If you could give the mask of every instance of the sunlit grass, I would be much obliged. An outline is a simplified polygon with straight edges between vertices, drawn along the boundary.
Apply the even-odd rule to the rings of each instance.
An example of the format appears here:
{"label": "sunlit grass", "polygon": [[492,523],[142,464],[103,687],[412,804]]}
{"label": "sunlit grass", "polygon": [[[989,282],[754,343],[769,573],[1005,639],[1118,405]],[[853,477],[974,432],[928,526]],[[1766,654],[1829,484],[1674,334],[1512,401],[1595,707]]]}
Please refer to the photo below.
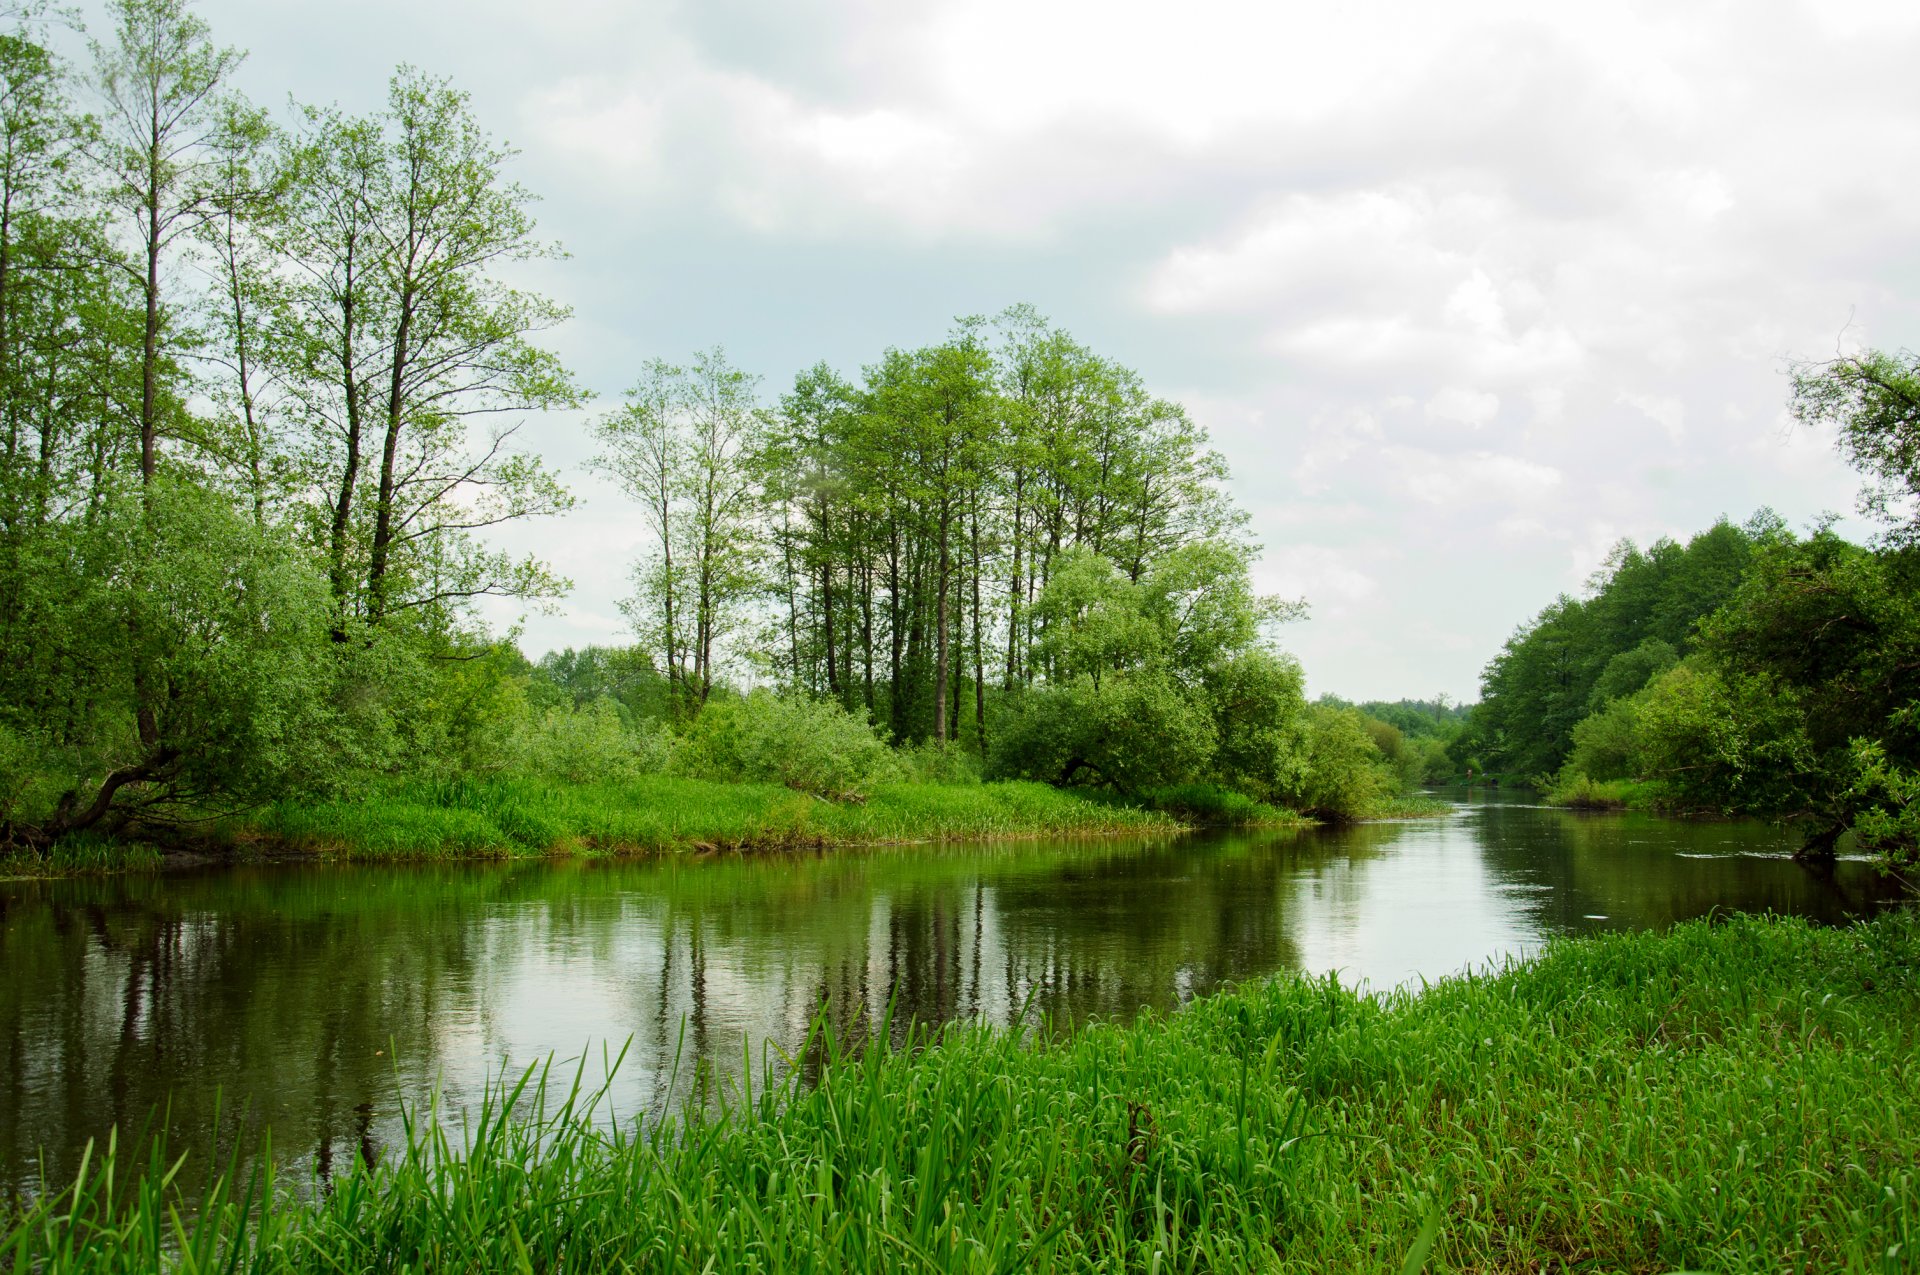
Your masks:
{"label": "sunlit grass", "polygon": [[163,1152],[98,1152],[74,1183],[61,1183],[0,1242],[0,1264],[55,1273],[157,1268],[166,1249],[183,1270],[1404,1271],[1429,1239],[1431,1270],[1906,1271],[1920,1248],[1920,1041],[1920,926],[1910,912],[1840,931],[1753,917],[1555,944],[1537,959],[1416,991],[1362,995],[1325,980],[1288,977],[1207,999],[1174,1016],[1086,1028],[1062,1039],[961,1027],[899,1047],[850,1050],[818,1032],[795,1070],[725,1094],[684,1075],[685,1115],[657,1126],[608,1125],[592,1096],[540,1072],[472,1114],[464,1140],[446,1138],[441,1120],[416,1118],[409,1144],[315,1192],[293,1193],[237,1174],[191,1202],[170,1198]]}

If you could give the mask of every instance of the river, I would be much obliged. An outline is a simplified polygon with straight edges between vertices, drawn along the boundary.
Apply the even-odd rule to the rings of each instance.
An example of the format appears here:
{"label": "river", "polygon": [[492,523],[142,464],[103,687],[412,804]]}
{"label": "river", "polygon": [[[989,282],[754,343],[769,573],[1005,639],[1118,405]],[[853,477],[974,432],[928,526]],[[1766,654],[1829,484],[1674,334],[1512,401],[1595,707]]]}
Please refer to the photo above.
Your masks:
{"label": "river", "polygon": [[504,1068],[585,1055],[597,1076],[603,1051],[628,1047],[611,1092],[622,1113],[659,1111],[699,1065],[722,1077],[800,1043],[823,1003],[842,1030],[903,1021],[1123,1018],[1277,971],[1305,970],[1381,987],[1483,965],[1560,935],[1655,927],[1718,910],[1771,910],[1838,924],[1898,897],[1861,862],[1817,874],[1788,861],[1791,836],[1763,825],[1563,813],[1485,792],[1457,795],[1452,817],[1303,832],[1238,832],[1144,839],[901,847],[811,855],[402,866],[277,864],[0,886],[0,1195],[30,1187],[40,1164],[64,1177],[88,1140],[163,1113],[177,1149],[205,1149],[211,1130],[251,1147],[269,1126],[277,1156],[291,1168],[328,1171],[356,1152],[376,1155],[392,1139],[400,1106],[439,1084],[452,1111]]}

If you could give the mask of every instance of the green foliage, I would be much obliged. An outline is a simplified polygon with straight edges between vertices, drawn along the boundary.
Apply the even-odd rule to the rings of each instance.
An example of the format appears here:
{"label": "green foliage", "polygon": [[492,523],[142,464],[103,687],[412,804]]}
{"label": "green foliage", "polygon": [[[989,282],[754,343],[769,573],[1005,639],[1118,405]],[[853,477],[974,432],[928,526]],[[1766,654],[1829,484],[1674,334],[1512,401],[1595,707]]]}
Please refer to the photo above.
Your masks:
{"label": "green foliage", "polygon": [[8,769],[27,778],[10,800],[9,822],[52,839],[103,823],[117,827],[133,814],[158,822],[205,804],[243,804],[325,780],[335,722],[326,708],[332,675],[324,633],[328,614],[323,583],[295,551],[201,489],[163,479],[143,492],[104,499],[90,526],[47,528],[20,557],[26,561],[14,621],[35,631],[32,643],[9,650],[4,666]]}
{"label": "green foliage", "polygon": [[989,777],[1029,779],[1058,785],[1091,784],[1134,796],[1150,789],[1189,782],[1203,774],[1217,747],[1214,726],[1202,703],[1162,672],[1150,669],[1123,675],[1110,675],[1097,685],[1090,676],[1064,686],[1050,686],[1015,700],[994,737],[988,768]]}
{"label": "green foliage", "polygon": [[1573,733],[1573,747],[1562,770],[1603,781],[1633,778],[1645,772],[1640,721],[1641,697],[1630,696],[1610,700],[1575,726]]}
{"label": "green foliage", "polygon": [[1595,710],[1603,709],[1612,701],[1633,695],[1648,685],[1652,680],[1678,663],[1680,657],[1673,645],[1657,637],[1649,637],[1632,649],[1613,656],[1606,664],[1595,681],[1589,700],[1590,707]]}
{"label": "green foliage", "polygon": [[1598,1270],[1899,1270],[1920,1228],[1920,1191],[1908,1151],[1920,1122],[1920,1056],[1914,1052],[1920,929],[1907,913],[1844,929],[1750,917],[1554,943],[1536,958],[1418,988],[1357,994],[1331,979],[1289,976],[1205,998],[1175,1015],[1085,1027],[1068,1036],[964,1027],[840,1042],[822,1022],[784,1075],[764,1065],[738,1090],[677,1082],[684,1104],[663,1121],[638,1125],[548,1062],[493,1087],[462,1138],[445,1112],[415,1110],[403,1147],[304,1196],[230,1173],[183,1199],[173,1149],[129,1142],[97,1148],[86,1169],[29,1202],[0,1235],[0,1262],[53,1275],[140,1269],[285,1271],[738,1269],[900,1271],[1413,1270],[1422,1252],[1448,1270],[1563,1268],[1569,1255]]}
{"label": "green foliage", "polygon": [[529,712],[507,743],[508,768],[518,773],[579,783],[615,782],[665,770],[673,748],[670,734],[662,725],[630,730],[614,700],[600,697],[581,705],[563,704]]}
{"label": "green foliage", "polygon": [[1563,596],[1515,634],[1485,669],[1473,727],[1483,768],[1537,776],[1557,771],[1573,746],[1573,728],[1590,712],[1646,683],[1669,655],[1695,649],[1695,625],[1733,595],[1757,549],[1782,536],[1778,520],[1764,510],[1740,528],[1723,521],[1683,545],[1663,539],[1644,551],[1624,540],[1593,579],[1591,596],[1583,600]]}
{"label": "green foliage", "polygon": [[1891,761],[1879,741],[1861,738],[1852,745],[1853,775],[1844,795],[1853,812],[1853,831],[1860,846],[1877,856],[1884,869],[1907,874],[1920,866],[1920,773]]}
{"label": "green foliage", "polygon": [[900,778],[907,782],[947,785],[979,784],[983,778],[982,760],[976,755],[959,747],[943,747],[931,741],[924,741],[896,749],[894,760]]}
{"label": "green foliage", "polygon": [[715,698],[705,706],[674,750],[671,766],[677,773],[706,780],[774,784],[832,800],[860,800],[898,772],[890,751],[863,718],[832,702],[799,695],[780,696],[763,689],[742,697]]}
{"label": "green foliage", "polygon": [[1824,364],[1800,364],[1794,368],[1792,411],[1796,419],[1809,425],[1836,428],[1842,453],[1869,481],[1859,500],[1863,511],[1890,524],[1891,538],[1897,543],[1912,544],[1920,527],[1920,358],[1910,351],[1890,352],[1871,350]]}
{"label": "green foliage", "polygon": [[1301,670],[1293,659],[1257,647],[1214,659],[1206,668],[1202,685],[1212,714],[1217,742],[1212,760],[1212,773],[1218,782],[1259,802],[1277,802],[1289,779],[1299,771],[1304,744],[1306,708]]}
{"label": "green foliage", "polygon": [[1394,789],[1392,778],[1367,729],[1365,716],[1351,708],[1318,703],[1308,706],[1304,720],[1304,749],[1295,771],[1281,787],[1280,797],[1288,806],[1318,818],[1337,822],[1369,816]]}
{"label": "green foliage", "polygon": [[571,851],[628,854],[716,849],[761,850],[879,843],[1173,830],[1177,825],[1164,815],[1030,783],[883,783],[863,802],[820,801],[781,785],[649,775],[621,782],[572,782],[504,775],[478,779],[378,781],[349,799],[286,801],[228,825],[225,833],[239,846],[262,845],[328,857],[377,860],[501,857]]}
{"label": "green foliage", "polygon": [[1547,804],[1582,810],[1608,811],[1647,807],[1652,804],[1651,795],[1645,785],[1623,780],[1594,780],[1569,765],[1543,798]]}
{"label": "green foliage", "polygon": [[1718,671],[1703,662],[1678,665],[1652,685],[1638,709],[1638,733],[1647,776],[1663,780],[1684,809],[1723,812],[1803,809],[1809,788],[1819,785],[1814,752],[1804,731],[1804,716],[1790,691],[1764,678]]}

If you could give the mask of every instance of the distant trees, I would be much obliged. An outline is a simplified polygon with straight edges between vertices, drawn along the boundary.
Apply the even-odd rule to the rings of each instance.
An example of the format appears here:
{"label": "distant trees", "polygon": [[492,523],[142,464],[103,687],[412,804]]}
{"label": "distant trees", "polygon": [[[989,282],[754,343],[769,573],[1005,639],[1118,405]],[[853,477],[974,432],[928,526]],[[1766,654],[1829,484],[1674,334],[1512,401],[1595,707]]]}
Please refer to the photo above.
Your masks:
{"label": "distant trees", "polygon": [[1871,352],[1796,370],[1792,407],[1799,420],[1835,426],[1842,451],[1870,479],[1861,506],[1888,526],[1877,547],[1850,544],[1824,524],[1799,537],[1765,513],[1739,529],[1722,523],[1685,546],[1657,546],[1650,555],[1623,546],[1589,600],[1560,599],[1489,664],[1475,725],[1500,763],[1537,774],[1557,768],[1559,789],[1591,793],[1593,781],[1633,781],[1652,803],[1669,809],[1745,813],[1800,820],[1807,831],[1806,856],[1827,858],[1850,830],[1889,867],[1911,867],[1920,856],[1920,719],[1920,545],[1914,537],[1920,481],[1920,385],[1913,356]]}
{"label": "distant trees", "polygon": [[684,368],[656,360],[648,363],[620,409],[597,420],[594,431],[604,447],[598,462],[639,505],[654,544],[634,573],[638,592],[629,607],[638,632],[665,669],[680,714],[696,711],[712,696],[719,648],[746,619],[746,607],[759,588],[760,516],[766,504],[756,467],[772,463],[763,453],[768,433],[767,413],[755,402],[755,379],[731,366],[719,349],[696,355]]}
{"label": "distant trees", "polygon": [[1592,596],[1582,600],[1563,595],[1511,638],[1483,672],[1482,697],[1473,725],[1487,766],[1527,776],[1550,774],[1560,767],[1573,747],[1575,726],[1607,701],[1637,690],[1675,654],[1698,646],[1697,624],[1734,594],[1758,546],[1783,535],[1778,519],[1764,510],[1742,527],[1723,521],[1684,544],[1664,539],[1645,550],[1623,540],[1594,578]]}

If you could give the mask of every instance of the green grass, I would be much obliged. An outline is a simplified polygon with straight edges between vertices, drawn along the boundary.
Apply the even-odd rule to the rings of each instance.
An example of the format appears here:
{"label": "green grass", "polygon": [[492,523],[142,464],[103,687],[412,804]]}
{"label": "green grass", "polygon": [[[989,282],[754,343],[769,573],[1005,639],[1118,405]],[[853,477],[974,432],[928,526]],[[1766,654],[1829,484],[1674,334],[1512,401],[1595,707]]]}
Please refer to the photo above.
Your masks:
{"label": "green grass", "polygon": [[1100,803],[1034,783],[949,784],[905,783],[882,785],[864,804],[828,802],[778,786],[724,783],[658,776],[622,783],[581,784],[513,778],[388,784],[352,801],[283,803],[225,831],[231,840],[358,859],[449,858],[566,852],[639,853],[715,849],[766,849],[1172,830],[1179,825],[1164,813]]}
{"label": "green grass", "polygon": [[1451,815],[1454,809],[1452,803],[1421,793],[1404,793],[1382,798],[1368,807],[1361,818],[1367,820],[1441,817]]}
{"label": "green grass", "polygon": [[1142,804],[1148,808],[1166,813],[1186,824],[1197,826],[1233,826],[1237,827],[1310,826],[1313,821],[1296,812],[1259,801],[1235,791],[1208,784],[1186,784],[1152,790],[1147,793]]}
{"label": "green grass", "polygon": [[22,849],[0,855],[0,877],[53,877],[156,868],[163,862],[161,852],[149,843],[124,841],[93,833],[75,833],[57,840],[44,855]]}
{"label": "green grass", "polygon": [[1629,780],[1595,781],[1582,774],[1562,778],[1549,788],[1542,799],[1546,804],[1574,809],[1595,810],[1653,810],[1659,808],[1660,786],[1654,782]]}
{"label": "green grass", "polygon": [[409,1146],[299,1198],[264,1180],[230,1176],[201,1200],[170,1199],[166,1151],[108,1154],[17,1221],[0,1246],[0,1266],[53,1273],[157,1268],[164,1248],[182,1271],[1416,1271],[1597,1271],[1907,1271],[1920,1251],[1920,922],[1909,912],[1840,931],[1757,917],[1557,943],[1536,959],[1412,992],[1359,995],[1324,980],[1285,978],[1208,998],[1171,1017],[1087,1028],[1062,1039],[958,1027],[903,1049],[846,1050],[819,1032],[789,1078],[722,1095],[681,1076],[687,1114],[642,1130],[591,1121],[594,1098],[541,1071],[494,1095],[456,1140],[428,1113],[416,1117]]}

